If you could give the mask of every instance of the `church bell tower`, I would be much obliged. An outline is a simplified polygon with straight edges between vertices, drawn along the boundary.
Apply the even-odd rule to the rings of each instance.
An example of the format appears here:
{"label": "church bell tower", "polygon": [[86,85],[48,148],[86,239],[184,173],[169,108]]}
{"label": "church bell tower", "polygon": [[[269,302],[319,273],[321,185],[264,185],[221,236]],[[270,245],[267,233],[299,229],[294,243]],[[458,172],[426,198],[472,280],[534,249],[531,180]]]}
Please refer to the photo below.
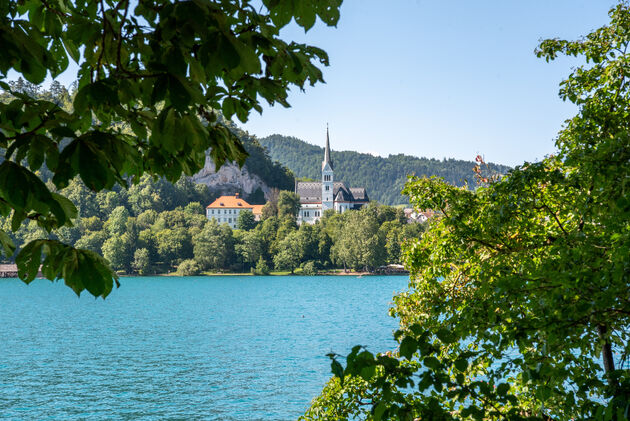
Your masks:
{"label": "church bell tower", "polygon": [[334,209],[333,192],[334,194],[333,175],[333,164],[330,153],[329,134],[328,125],[327,127],[326,142],[324,158],[322,165],[322,213],[328,209]]}

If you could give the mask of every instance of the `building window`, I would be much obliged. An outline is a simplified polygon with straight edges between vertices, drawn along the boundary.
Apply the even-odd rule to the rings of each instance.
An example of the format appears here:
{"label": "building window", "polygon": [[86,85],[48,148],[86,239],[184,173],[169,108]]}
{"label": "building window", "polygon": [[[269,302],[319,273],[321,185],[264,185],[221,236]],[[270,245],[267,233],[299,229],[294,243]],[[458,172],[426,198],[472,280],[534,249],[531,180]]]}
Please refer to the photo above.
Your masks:
{"label": "building window", "polygon": [[329,191],[329,186],[325,186],[325,191]]}
{"label": "building window", "polygon": [[229,221],[227,222],[232,223],[232,218],[229,218]]}

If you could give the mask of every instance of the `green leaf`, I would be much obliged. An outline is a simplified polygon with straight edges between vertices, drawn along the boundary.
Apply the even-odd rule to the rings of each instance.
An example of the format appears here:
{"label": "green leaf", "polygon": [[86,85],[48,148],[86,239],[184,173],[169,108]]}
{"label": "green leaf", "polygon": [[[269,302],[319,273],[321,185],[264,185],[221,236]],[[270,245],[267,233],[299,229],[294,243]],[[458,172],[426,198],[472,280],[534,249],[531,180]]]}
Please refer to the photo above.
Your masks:
{"label": "green leaf", "polygon": [[11,257],[15,251],[16,247],[11,238],[2,230],[0,230],[0,244],[4,250],[4,253],[6,257]]}
{"label": "green leaf", "polygon": [[373,419],[375,421],[380,421],[382,418],[384,414],[387,409],[387,405],[384,402],[380,401],[373,407],[372,413]]}
{"label": "green leaf", "polygon": [[344,376],[344,372],[343,368],[339,362],[337,360],[333,359],[331,363],[331,370],[334,375],[340,379],[340,382],[343,386]]}
{"label": "green leaf", "polygon": [[95,154],[91,147],[84,142],[79,147],[79,172],[84,183],[91,189],[98,192],[107,186],[111,186],[112,182],[110,174],[111,172],[102,156],[99,154]]}
{"label": "green leaf", "polygon": [[413,338],[409,336],[405,336],[400,345],[400,355],[410,360],[417,349],[417,341]]}
{"label": "green leaf", "polygon": [[364,380],[369,381],[375,375],[376,371],[376,366],[374,365],[370,365],[372,366],[363,367],[360,372],[360,375]]}
{"label": "green leaf", "polygon": [[505,396],[509,390],[510,386],[506,383],[502,383],[498,385],[496,391],[497,395],[501,396]]}
{"label": "green leaf", "polygon": [[27,159],[29,166],[32,170],[36,170],[40,168],[44,161],[44,149],[41,145],[36,142],[33,142],[30,147],[27,154]]}
{"label": "green leaf", "polygon": [[455,335],[452,334],[452,332],[446,329],[440,329],[436,332],[436,336],[445,344],[450,344],[454,342],[456,340]]}
{"label": "green leaf", "polygon": [[74,204],[70,200],[63,196],[57,193],[52,192],[52,197],[60,206],[63,211],[66,220],[75,219],[78,215],[78,211]]}
{"label": "green leaf", "polygon": [[464,372],[467,370],[468,366],[468,362],[466,359],[462,358],[455,360],[454,364],[457,370],[461,371],[459,372]]}
{"label": "green leaf", "polygon": [[73,60],[74,62],[78,64],[80,60],[80,54],[79,50],[71,39],[67,38],[62,38],[62,41],[67,52]]}
{"label": "green leaf", "polygon": [[24,246],[18,254],[15,260],[18,267],[18,277],[28,284],[34,280],[38,273],[42,257],[42,248],[45,244],[45,240],[34,240]]}
{"label": "green leaf", "polygon": [[426,366],[431,369],[436,370],[441,366],[441,362],[435,357],[431,356],[427,357],[423,360],[425,366]]}

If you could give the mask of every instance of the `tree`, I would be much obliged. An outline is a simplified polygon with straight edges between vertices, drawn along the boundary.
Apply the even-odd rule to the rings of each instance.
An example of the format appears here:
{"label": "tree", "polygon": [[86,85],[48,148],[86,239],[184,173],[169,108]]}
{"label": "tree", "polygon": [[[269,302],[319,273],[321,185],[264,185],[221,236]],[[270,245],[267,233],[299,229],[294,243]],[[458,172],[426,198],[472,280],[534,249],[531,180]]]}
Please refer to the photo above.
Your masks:
{"label": "tree", "polygon": [[386,261],[390,264],[399,264],[401,259],[401,247],[402,227],[394,221],[387,221],[380,227],[380,235],[385,239]]}
{"label": "tree", "polygon": [[205,216],[205,214],[203,206],[198,202],[191,202],[187,204],[186,204],[184,208],[184,213],[188,214],[189,215],[200,215]]}
{"label": "tree", "polygon": [[115,270],[125,270],[130,266],[132,254],[123,234],[123,236],[115,235],[104,241],[102,248],[103,256],[107,259]]}
{"label": "tree", "polygon": [[[0,59],[0,87],[14,97],[13,101],[0,103],[1,134],[0,147],[7,151],[0,167],[0,215],[7,216],[13,212],[13,231],[26,219],[34,220],[47,231],[69,224],[77,214],[75,206],[61,194],[52,191],[34,174],[45,162],[56,188],[63,189],[77,174],[92,191],[111,189],[116,183],[125,186],[147,174],[175,181],[183,175],[191,176],[203,167],[207,149],[217,168],[227,161],[244,162],[246,154],[242,144],[217,117],[213,110],[221,110],[228,120],[235,116],[245,122],[252,109],[261,111],[260,99],[287,106],[288,89],[324,81],[315,63],[328,64],[328,56],[321,49],[294,42],[284,42],[279,31],[292,20],[308,31],[319,17],[326,25],[336,25],[341,0],[306,0],[298,3],[263,0],[262,7],[250,1],[153,1],[105,0],[100,2],[26,1],[0,3],[0,23],[3,55]],[[41,239],[25,245],[16,258],[20,277],[27,283],[36,277],[41,261],[43,274],[51,280],[60,277],[78,294],[85,289],[95,296],[108,296],[117,278],[101,257],[90,251],[74,248],[55,240]],[[44,99],[34,99],[33,93],[6,83],[7,73],[14,71],[36,86],[49,74],[54,78],[66,70],[70,59],[79,64],[77,91],[70,110]],[[5,231],[0,233],[0,244],[6,256],[11,256],[16,248]]]}
{"label": "tree", "polygon": [[351,211],[344,214],[345,223],[343,225],[336,241],[333,247],[333,253],[336,257],[337,262],[343,264],[344,268],[351,267],[356,270],[362,269],[369,270],[379,266],[384,263],[386,257],[385,248],[385,240],[379,230],[379,226],[378,221],[374,213],[368,207],[357,211]]}
{"label": "tree", "polygon": [[[562,54],[583,56],[589,64],[578,67],[561,86],[560,96],[578,105],[579,113],[567,123],[555,142],[559,153],[538,163],[524,163],[499,180],[480,177],[480,186],[474,191],[457,188],[436,179],[412,179],[404,190],[417,209],[431,209],[440,211],[422,237],[405,248],[405,259],[412,276],[411,290],[396,296],[393,312],[401,318],[399,358],[372,354],[356,346],[343,368],[334,356],[333,367],[340,389],[323,401],[356,416],[357,401],[372,396],[374,418],[465,419],[627,419],[630,402],[630,371],[626,362],[630,352],[630,272],[627,265],[630,246],[630,118],[629,54],[630,34],[630,5],[622,3],[610,10],[611,23],[578,41],[543,40],[536,53],[550,61]],[[359,393],[352,394],[345,381],[361,377],[367,383]],[[410,388],[393,390],[388,385]]]}
{"label": "tree", "polygon": [[146,275],[149,271],[151,263],[149,250],[145,248],[140,248],[134,251],[134,258],[132,266],[140,275]]}
{"label": "tree", "polygon": [[207,223],[203,230],[193,237],[194,250],[193,248],[194,258],[199,264],[202,270],[211,269],[222,269],[227,266],[234,252],[234,242],[231,228],[227,224],[219,225],[216,219],[210,219]]}
{"label": "tree", "polygon": [[180,263],[177,270],[177,274],[183,276],[193,276],[201,274],[201,269],[198,263],[193,259],[186,259]]}
{"label": "tree", "polygon": [[112,235],[122,235],[126,230],[127,221],[130,215],[124,206],[117,206],[111,213],[108,219],[105,223],[104,226],[108,232]]}
{"label": "tree", "polygon": [[297,231],[293,231],[286,236],[278,245],[278,251],[273,258],[276,269],[283,270],[289,269],[292,275],[294,271],[299,265],[303,256],[303,251],[301,248],[301,244],[298,232]]}
{"label": "tree", "polygon": [[294,219],[296,218],[300,208],[300,198],[296,193],[288,191],[281,191],[278,198],[278,217],[281,218],[288,216],[292,217]]}
{"label": "tree", "polygon": [[260,232],[253,230],[249,231],[243,231],[238,242],[235,246],[235,251],[245,265],[253,265],[262,257],[264,244],[262,236]]}
{"label": "tree", "polygon": [[272,188],[268,195],[268,200],[265,204],[262,209],[262,221],[266,220],[272,217],[278,216],[278,202],[280,191],[276,188]]}
{"label": "tree", "polygon": [[256,266],[254,270],[254,274],[257,275],[269,275],[270,271],[266,261],[261,256],[258,260]]}
{"label": "tree", "polygon": [[156,241],[156,248],[158,255],[162,262],[170,268],[176,265],[178,261],[184,260],[192,257],[193,249],[190,236],[185,228],[164,229],[156,233],[155,239]]}
{"label": "tree", "polygon": [[253,213],[249,210],[242,210],[239,214],[237,220],[237,228],[243,230],[248,231],[254,228],[257,224],[254,217]]}
{"label": "tree", "polygon": [[77,248],[90,250],[96,253],[101,253],[102,248],[103,244],[107,238],[107,235],[104,231],[101,230],[97,231],[88,231],[81,237],[76,241],[75,246]]}

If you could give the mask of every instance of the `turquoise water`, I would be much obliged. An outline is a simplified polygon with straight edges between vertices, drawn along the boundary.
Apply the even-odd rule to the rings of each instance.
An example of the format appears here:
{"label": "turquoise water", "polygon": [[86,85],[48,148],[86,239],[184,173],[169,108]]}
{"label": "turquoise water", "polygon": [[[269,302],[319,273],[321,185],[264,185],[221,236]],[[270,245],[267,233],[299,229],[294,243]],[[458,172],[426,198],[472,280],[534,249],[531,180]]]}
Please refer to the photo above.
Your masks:
{"label": "turquoise water", "polygon": [[406,288],[407,277],[231,277],[170,278],[123,278],[121,287],[103,301],[84,294],[80,299],[61,283],[37,280],[28,286],[17,280],[0,280],[0,419],[193,419],[248,420],[291,420],[302,414],[330,376],[330,363],[325,354],[331,351],[345,354],[356,344],[367,345],[373,352],[396,348],[391,334],[397,322],[386,314],[393,294]]}

